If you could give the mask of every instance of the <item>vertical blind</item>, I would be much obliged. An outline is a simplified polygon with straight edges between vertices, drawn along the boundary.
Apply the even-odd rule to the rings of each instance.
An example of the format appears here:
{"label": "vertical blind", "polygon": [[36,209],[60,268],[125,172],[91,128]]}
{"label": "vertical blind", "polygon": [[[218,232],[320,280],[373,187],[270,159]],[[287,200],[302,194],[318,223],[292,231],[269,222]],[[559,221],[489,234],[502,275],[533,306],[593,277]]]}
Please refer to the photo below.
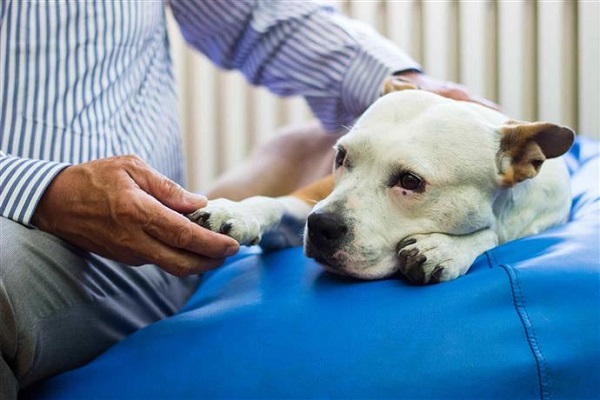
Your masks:
{"label": "vertical blind", "polygon": [[[368,22],[410,54],[422,64],[427,74],[439,79],[460,82],[476,93],[499,103],[510,117],[522,120],[544,120],[571,126],[579,133],[600,139],[600,73],[599,54],[600,8],[597,0],[511,1],[494,0],[460,1],[375,0],[363,1],[330,1],[347,15]],[[252,147],[276,134],[278,126],[301,123],[313,117],[301,98],[277,98],[261,88],[250,87],[239,73],[219,71],[201,55],[186,47],[174,22],[169,18],[169,31],[179,88],[182,128],[188,171],[188,187],[193,190],[206,190],[218,175],[246,156]]]}

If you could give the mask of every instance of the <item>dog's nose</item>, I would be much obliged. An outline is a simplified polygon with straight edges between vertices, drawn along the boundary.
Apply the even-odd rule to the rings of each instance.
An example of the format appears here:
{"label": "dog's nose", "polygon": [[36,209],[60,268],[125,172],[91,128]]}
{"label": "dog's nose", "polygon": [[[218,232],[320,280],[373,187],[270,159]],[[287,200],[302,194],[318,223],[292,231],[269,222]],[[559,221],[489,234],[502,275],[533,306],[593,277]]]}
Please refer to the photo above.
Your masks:
{"label": "dog's nose", "polygon": [[316,211],[309,215],[307,220],[308,234],[310,241],[315,245],[319,247],[325,247],[332,246],[344,237],[347,233],[348,229],[341,218],[336,214],[328,212]]}

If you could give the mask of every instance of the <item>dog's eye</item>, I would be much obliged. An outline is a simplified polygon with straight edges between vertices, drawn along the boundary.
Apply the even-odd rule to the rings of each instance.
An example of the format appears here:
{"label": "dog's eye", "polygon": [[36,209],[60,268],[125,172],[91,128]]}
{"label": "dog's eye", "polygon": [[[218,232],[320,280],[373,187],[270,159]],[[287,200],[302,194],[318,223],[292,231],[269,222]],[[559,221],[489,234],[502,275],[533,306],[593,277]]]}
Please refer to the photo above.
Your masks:
{"label": "dog's eye", "polygon": [[413,191],[417,191],[421,188],[423,183],[421,179],[415,175],[411,173],[405,173],[400,176],[398,183],[402,188]]}
{"label": "dog's eye", "polygon": [[344,165],[346,161],[347,152],[346,151],[343,147],[338,147],[335,159],[335,169],[336,169]]}

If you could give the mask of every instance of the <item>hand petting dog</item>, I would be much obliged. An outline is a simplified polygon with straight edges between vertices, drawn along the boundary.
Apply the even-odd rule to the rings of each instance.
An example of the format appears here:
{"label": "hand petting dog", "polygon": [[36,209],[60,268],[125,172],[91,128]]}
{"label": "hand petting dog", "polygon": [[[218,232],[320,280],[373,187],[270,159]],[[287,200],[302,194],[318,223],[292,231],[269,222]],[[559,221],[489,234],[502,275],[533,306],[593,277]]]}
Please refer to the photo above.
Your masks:
{"label": "hand petting dog", "polygon": [[[501,107],[493,102],[479,96],[472,94],[466,86],[450,81],[444,81],[433,78],[425,74],[411,70],[412,71],[401,72],[394,75],[394,77],[411,84],[415,86],[415,89],[419,89],[431,92],[450,99],[462,101],[474,102],[495,110],[501,111]],[[386,83],[392,81],[387,79]]]}

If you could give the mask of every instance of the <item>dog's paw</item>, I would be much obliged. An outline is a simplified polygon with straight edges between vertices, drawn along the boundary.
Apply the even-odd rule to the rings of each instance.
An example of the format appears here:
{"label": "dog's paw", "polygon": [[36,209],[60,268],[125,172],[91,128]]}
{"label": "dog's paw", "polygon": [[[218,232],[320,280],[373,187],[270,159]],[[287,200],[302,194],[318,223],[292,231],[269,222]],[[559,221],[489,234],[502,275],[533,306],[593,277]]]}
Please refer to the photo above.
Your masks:
{"label": "dog's paw", "polygon": [[456,253],[461,251],[455,246],[456,239],[452,236],[434,233],[432,234],[410,236],[401,241],[398,246],[399,270],[402,275],[411,283],[420,285],[437,283],[452,280],[464,274],[470,266],[470,262],[460,259]]}
{"label": "dog's paw", "polygon": [[186,216],[192,221],[212,231],[228,235],[243,245],[254,245],[260,242],[262,233],[260,224],[257,218],[253,216],[251,210],[245,209],[243,203],[232,201],[225,199],[210,200],[207,206],[192,213]]}

